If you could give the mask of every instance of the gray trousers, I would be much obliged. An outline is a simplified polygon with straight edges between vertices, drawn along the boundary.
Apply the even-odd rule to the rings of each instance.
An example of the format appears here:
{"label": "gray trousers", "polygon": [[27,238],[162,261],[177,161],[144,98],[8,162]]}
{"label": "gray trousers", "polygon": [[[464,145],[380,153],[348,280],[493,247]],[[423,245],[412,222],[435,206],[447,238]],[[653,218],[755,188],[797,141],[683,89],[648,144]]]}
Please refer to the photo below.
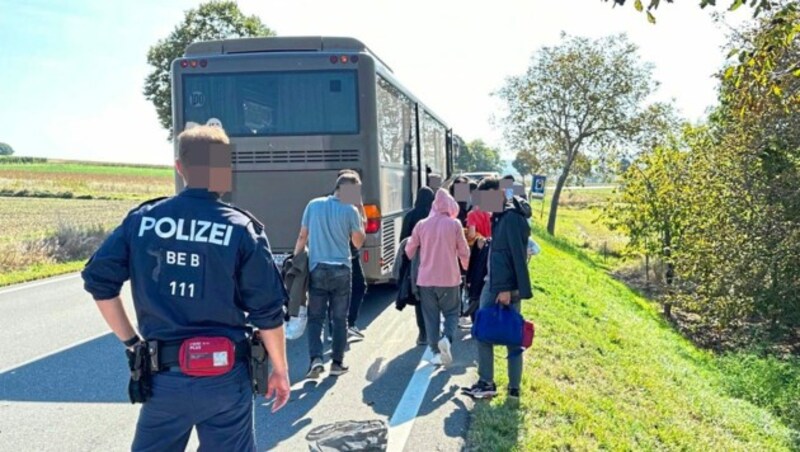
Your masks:
{"label": "gray trousers", "polygon": [[434,353],[439,353],[438,344],[440,337],[440,315],[444,315],[444,335],[452,344],[454,340],[460,312],[460,301],[458,295],[458,286],[452,287],[420,287],[421,304],[421,308],[425,325],[426,334],[429,346]]}
{"label": "gray trousers", "polygon": [[[494,382],[494,349],[493,345],[478,341],[478,371],[480,380],[491,383]],[[520,389],[523,365],[523,356],[519,351],[519,347],[507,347],[508,357],[508,366],[509,388]],[[498,294],[491,292],[488,281],[484,286],[480,298],[480,309],[494,304]],[[510,307],[520,313],[521,301],[518,292],[512,292]],[[516,354],[514,357],[512,352]]]}

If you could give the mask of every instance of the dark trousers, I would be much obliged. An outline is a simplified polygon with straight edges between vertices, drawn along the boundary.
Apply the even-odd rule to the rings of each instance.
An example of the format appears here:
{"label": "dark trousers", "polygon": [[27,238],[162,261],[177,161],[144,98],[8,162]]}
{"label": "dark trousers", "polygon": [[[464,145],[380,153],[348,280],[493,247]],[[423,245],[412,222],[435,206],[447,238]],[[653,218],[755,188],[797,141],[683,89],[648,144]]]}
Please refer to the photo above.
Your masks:
{"label": "dark trousers", "polygon": [[308,335],[310,360],[323,358],[323,345],[321,335],[324,323],[327,318],[329,311],[332,322],[332,360],[342,363],[346,344],[348,308],[351,294],[351,269],[344,265],[319,264],[311,271],[309,288],[308,311]]}
{"label": "dark trousers", "polygon": [[223,376],[195,378],[176,372],[162,372],[153,376],[153,395],[141,408],[132,448],[133,452],[185,450],[192,428],[196,426],[201,451],[229,450],[234,451],[255,451],[253,423],[253,394],[250,386],[248,367],[240,362],[228,373]]}
{"label": "dark trousers", "polygon": [[352,327],[355,326],[360,310],[361,305],[367,290],[367,286],[364,275],[363,269],[360,258],[360,253],[356,253],[354,257],[351,259],[352,267],[352,289],[350,300],[348,319],[348,326]]}
{"label": "dark trousers", "polygon": [[418,304],[414,306],[417,326],[418,326],[419,336],[421,339],[425,339],[427,343],[426,327],[423,313],[421,303],[421,301],[418,301]]}

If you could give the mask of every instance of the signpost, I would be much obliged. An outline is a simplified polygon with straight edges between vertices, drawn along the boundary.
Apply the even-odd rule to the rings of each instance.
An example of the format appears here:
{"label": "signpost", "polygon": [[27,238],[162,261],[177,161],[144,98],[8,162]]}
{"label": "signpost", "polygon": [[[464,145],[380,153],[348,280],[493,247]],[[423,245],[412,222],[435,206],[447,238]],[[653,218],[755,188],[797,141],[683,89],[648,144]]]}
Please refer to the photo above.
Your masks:
{"label": "signpost", "polygon": [[544,201],[545,189],[546,176],[542,175],[533,175],[533,178],[531,188],[531,199],[540,199],[542,203],[542,206],[540,214],[540,219],[543,218]]}

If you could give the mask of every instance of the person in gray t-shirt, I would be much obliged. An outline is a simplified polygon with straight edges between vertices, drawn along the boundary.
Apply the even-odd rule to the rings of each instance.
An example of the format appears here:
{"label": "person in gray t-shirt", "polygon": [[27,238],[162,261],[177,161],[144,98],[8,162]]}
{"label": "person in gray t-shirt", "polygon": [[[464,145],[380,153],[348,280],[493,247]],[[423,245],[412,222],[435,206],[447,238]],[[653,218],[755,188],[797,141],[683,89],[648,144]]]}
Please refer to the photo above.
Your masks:
{"label": "person in gray t-shirt", "polygon": [[321,336],[324,321],[330,309],[333,326],[332,361],[330,375],[339,376],[349,370],[343,363],[347,332],[347,317],[350,299],[352,273],[350,243],[359,249],[365,241],[363,205],[360,200],[355,205],[344,201],[355,190],[360,190],[361,181],[356,173],[347,173],[338,177],[334,195],[313,199],[306,207],[303,215],[301,229],[294,251],[296,255],[308,244],[310,278],[308,308],[308,332],[310,365],[307,378],[318,378],[323,371],[323,346]]}

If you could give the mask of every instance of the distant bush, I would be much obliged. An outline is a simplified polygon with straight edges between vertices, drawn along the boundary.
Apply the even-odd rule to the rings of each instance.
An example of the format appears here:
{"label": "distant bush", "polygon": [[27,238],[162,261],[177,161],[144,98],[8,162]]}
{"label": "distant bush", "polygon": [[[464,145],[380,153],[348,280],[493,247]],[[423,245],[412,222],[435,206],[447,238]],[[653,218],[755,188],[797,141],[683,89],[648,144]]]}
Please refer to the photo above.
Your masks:
{"label": "distant bush", "polygon": [[52,255],[56,262],[66,262],[88,258],[99,246],[108,234],[109,231],[104,227],[100,225],[95,225],[87,227],[79,227],[69,224],[63,223],[59,224],[55,234],[44,240],[47,244],[47,248],[52,250]]}
{"label": "distant bush", "polygon": [[720,357],[718,364],[723,376],[722,382],[725,388],[732,396],[750,401],[758,406],[766,408],[783,419],[788,426],[796,430],[800,430],[800,358],[779,359],[771,356],[763,357],[749,353],[732,353]]}
{"label": "distant bush", "polygon": [[59,263],[87,259],[100,245],[110,231],[104,227],[99,225],[80,227],[66,223],[58,224],[56,231],[47,237],[39,239],[13,243],[0,244],[0,273],[4,273],[23,269],[35,265]]}
{"label": "distant bush", "polygon": [[93,199],[104,200],[113,199],[113,198],[101,196],[95,196],[87,194],[80,195],[76,195],[71,192],[53,192],[32,190],[24,189],[20,190],[4,189],[0,189],[0,196],[9,197],[19,197],[42,198],[73,199],[81,199],[88,200]]}
{"label": "distant bush", "polygon": [[0,155],[0,165],[5,164],[33,163],[45,163],[48,161],[46,158],[34,157],[12,156],[8,155]]}
{"label": "distant bush", "polygon": [[9,145],[5,143],[0,142],[0,155],[7,156],[12,155],[14,152],[13,148]]}

